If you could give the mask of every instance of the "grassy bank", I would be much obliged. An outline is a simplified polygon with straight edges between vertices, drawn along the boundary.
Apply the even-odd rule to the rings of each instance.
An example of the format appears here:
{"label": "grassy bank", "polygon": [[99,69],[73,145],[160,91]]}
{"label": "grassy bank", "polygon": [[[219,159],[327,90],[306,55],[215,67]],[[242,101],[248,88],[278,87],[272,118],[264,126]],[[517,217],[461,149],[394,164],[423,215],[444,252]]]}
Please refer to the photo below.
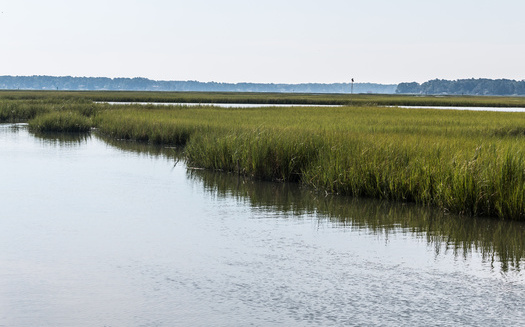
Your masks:
{"label": "grassy bank", "polygon": [[94,104],[90,101],[81,99],[70,99],[58,97],[53,97],[38,99],[9,99],[0,97],[0,123],[7,122],[26,122],[40,115],[56,112],[75,112],[88,117],[94,115],[97,110],[102,108],[105,106]]}
{"label": "grassy bank", "polygon": [[326,192],[421,203],[440,207],[448,211],[477,216],[494,216],[506,219],[524,220],[525,216],[525,141],[523,130],[525,118],[521,113],[505,113],[401,109],[368,107],[231,109],[207,108],[163,108],[135,109],[131,107],[101,112],[96,118],[96,124],[102,132],[117,138],[146,140],[158,143],[186,144],[186,155],[190,165],[234,172],[269,180],[297,181]]}
{"label": "grassy bank", "polygon": [[29,129],[34,132],[71,133],[83,133],[90,131],[93,124],[90,118],[78,112],[66,111],[55,111],[36,116],[29,121]]}

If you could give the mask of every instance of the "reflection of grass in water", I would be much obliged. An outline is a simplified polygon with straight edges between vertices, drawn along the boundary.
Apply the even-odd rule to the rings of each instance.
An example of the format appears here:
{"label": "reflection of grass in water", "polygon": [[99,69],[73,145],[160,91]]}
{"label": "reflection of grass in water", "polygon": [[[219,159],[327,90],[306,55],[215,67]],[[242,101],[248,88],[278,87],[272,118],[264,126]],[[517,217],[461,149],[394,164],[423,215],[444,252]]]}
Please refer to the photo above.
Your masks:
{"label": "reflection of grass in water", "polygon": [[87,142],[91,138],[90,134],[84,133],[60,133],[54,132],[50,133],[32,132],[33,136],[43,141],[46,145],[70,146],[79,146]]}
{"label": "reflection of grass in water", "polygon": [[27,126],[27,124],[25,123],[0,123],[0,132],[5,133],[9,133],[9,134],[13,133],[17,133],[21,131],[22,130],[26,130]]}
{"label": "reflection of grass in water", "polygon": [[132,152],[139,155],[145,155],[156,158],[161,157],[170,159],[174,159],[177,161],[181,160],[183,156],[182,148],[178,147],[173,147],[162,145],[155,144],[151,144],[129,140],[125,140],[115,139],[104,135],[99,133],[94,133],[95,136],[111,146],[119,150],[127,152]]}
{"label": "reflection of grass in water", "polygon": [[411,233],[417,237],[425,239],[430,244],[434,246],[437,254],[441,251],[452,251],[455,256],[466,256],[472,252],[479,252],[485,261],[493,263],[499,261],[503,272],[513,269],[521,271],[520,265],[525,258],[525,224],[521,222],[501,221],[444,214],[442,211],[427,207],[415,205],[329,195],[313,191],[295,184],[259,182],[238,175],[199,170],[189,170],[188,176],[204,184],[205,189],[221,196],[232,196],[242,201],[248,200],[254,207],[275,210],[296,215],[318,213],[327,217],[333,223],[340,227],[366,229],[373,233],[386,236],[402,231]]}

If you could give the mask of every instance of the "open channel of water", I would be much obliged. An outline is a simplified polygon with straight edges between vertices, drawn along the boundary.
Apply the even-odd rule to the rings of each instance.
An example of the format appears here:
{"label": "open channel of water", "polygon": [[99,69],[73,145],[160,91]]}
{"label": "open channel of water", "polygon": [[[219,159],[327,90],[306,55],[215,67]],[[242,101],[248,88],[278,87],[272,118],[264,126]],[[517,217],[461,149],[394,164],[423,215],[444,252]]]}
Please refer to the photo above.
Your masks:
{"label": "open channel of water", "polygon": [[332,105],[298,104],[264,104],[242,103],[184,103],[162,102],[95,102],[98,103],[106,103],[112,105],[130,105],[134,104],[141,105],[168,106],[187,106],[191,107],[204,106],[210,106],[224,108],[251,108],[274,107],[341,107],[341,105]]}
{"label": "open channel of water", "polygon": [[174,150],[103,139],[94,134],[79,137],[60,135],[42,137],[30,134],[25,125],[0,124],[0,326],[394,326],[516,326],[525,324],[525,224],[454,216],[423,207],[319,194],[293,184],[261,183],[230,174],[188,169]]}
{"label": "open channel of water", "polygon": [[[174,103],[152,102],[98,102],[101,103],[105,103],[113,105],[127,105],[134,104],[145,105],[168,106],[212,106],[224,108],[250,108],[273,107],[342,107],[342,105],[319,105],[297,104],[262,104],[240,103]],[[447,106],[387,106],[385,107],[412,109],[431,109],[454,110],[486,111],[503,112],[525,112],[525,108],[519,107],[469,107]]]}

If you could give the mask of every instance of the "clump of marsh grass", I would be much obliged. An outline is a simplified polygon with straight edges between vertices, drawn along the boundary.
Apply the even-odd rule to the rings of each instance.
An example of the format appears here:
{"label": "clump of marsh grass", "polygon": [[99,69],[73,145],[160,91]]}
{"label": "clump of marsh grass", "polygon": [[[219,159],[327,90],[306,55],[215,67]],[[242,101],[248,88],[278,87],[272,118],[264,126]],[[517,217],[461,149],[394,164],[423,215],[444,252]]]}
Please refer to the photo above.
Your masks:
{"label": "clump of marsh grass", "polygon": [[34,132],[66,132],[70,133],[87,132],[91,130],[92,124],[92,120],[89,118],[77,112],[65,111],[56,111],[41,115],[40,115],[28,121],[29,129]]}
{"label": "clump of marsh grass", "polygon": [[[40,115],[52,112],[66,111],[67,112],[76,112],[86,116],[91,117],[95,115],[99,108],[104,107],[101,105],[96,105],[84,99],[67,99],[48,97],[50,98],[22,99],[7,99],[0,96],[0,122],[26,122]],[[1,96],[4,93],[0,92]]]}
{"label": "clump of marsh grass", "polygon": [[50,106],[44,104],[37,101],[26,101],[0,100],[0,122],[24,122],[37,116],[37,115],[50,112],[51,110]]}
{"label": "clump of marsh grass", "polygon": [[187,145],[186,150],[188,162],[209,169],[222,170],[252,176],[258,179],[267,180],[290,181],[298,182],[309,165],[316,160],[320,148],[324,147],[323,140],[319,137],[297,133],[291,134],[285,131],[268,129],[268,130],[254,129],[228,133],[197,133]]}
{"label": "clump of marsh grass", "polygon": [[102,112],[94,118],[95,124],[99,132],[110,137],[118,139],[132,140],[157,144],[185,145],[196,127],[190,124],[186,124],[175,118],[168,116],[158,115],[154,109],[147,109],[141,108],[138,111],[137,106],[125,106],[126,109],[109,110]]}

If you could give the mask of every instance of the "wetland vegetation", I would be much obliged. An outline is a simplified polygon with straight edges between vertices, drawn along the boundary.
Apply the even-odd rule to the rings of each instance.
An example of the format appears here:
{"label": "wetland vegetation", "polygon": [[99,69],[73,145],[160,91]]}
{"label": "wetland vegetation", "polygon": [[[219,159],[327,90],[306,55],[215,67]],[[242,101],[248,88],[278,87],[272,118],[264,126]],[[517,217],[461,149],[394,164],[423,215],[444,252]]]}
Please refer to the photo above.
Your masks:
{"label": "wetland vegetation", "polygon": [[[525,107],[525,98],[497,97],[436,97],[357,95],[248,94],[222,93],[102,92],[55,92],[1,91],[0,96],[0,121],[29,121],[30,126],[48,126],[42,130],[54,131],[68,130],[64,123],[68,118],[72,125],[95,126],[100,133],[115,139],[128,139],[166,145],[184,146],[184,156],[191,166],[232,172],[260,179],[299,182],[322,192],[416,203],[439,207],[445,212],[453,212],[471,216],[489,216],[504,219],[525,220],[525,117],[522,113],[457,111],[451,110],[385,108],[377,105],[433,105],[515,107]],[[94,101],[196,102],[338,104],[343,107],[247,108],[229,108],[176,106],[108,105]]]}
{"label": "wetland vegetation", "polygon": [[92,124],[90,117],[88,117],[76,111],[56,111],[40,115],[35,117],[29,121],[29,129],[34,132],[44,132],[71,133],[86,132],[90,131]]}

